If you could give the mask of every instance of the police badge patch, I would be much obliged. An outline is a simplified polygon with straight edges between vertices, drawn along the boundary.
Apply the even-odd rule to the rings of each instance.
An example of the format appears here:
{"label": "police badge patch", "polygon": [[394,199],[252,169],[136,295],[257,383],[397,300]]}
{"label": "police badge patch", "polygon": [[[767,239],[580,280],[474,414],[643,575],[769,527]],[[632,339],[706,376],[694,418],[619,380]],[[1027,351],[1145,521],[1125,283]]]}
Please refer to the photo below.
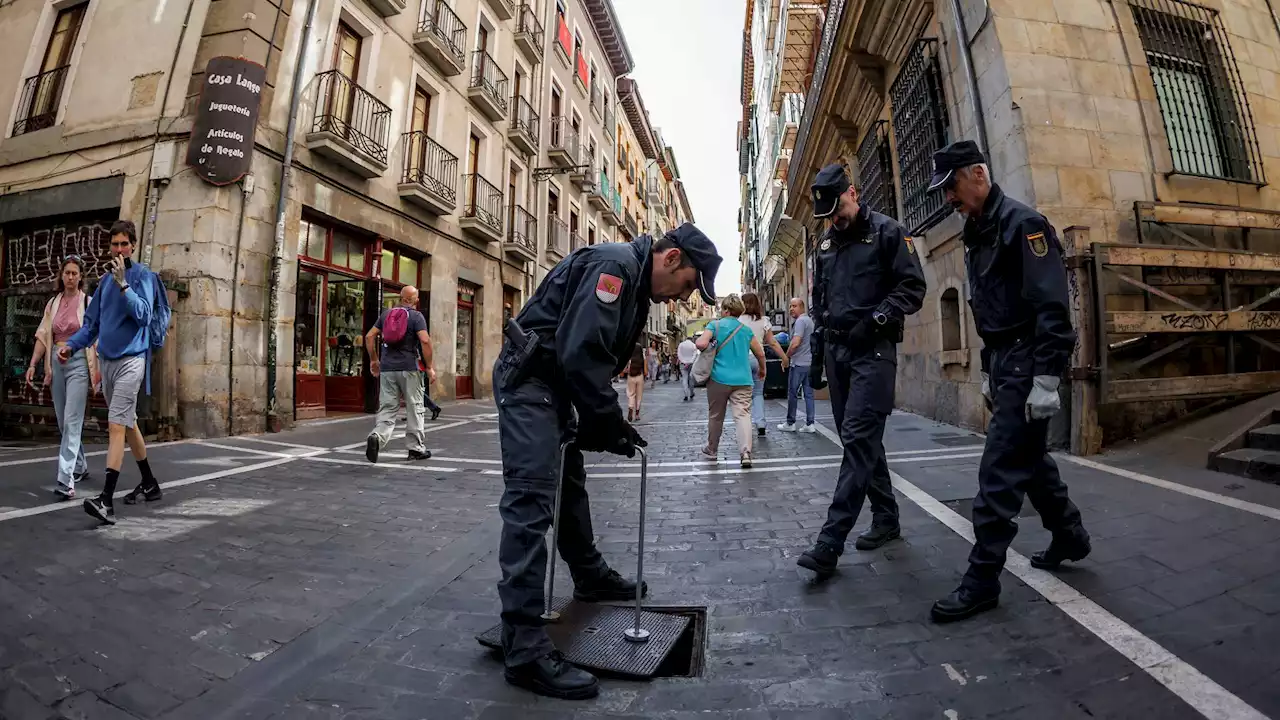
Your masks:
{"label": "police badge patch", "polygon": [[1048,248],[1044,233],[1042,232],[1028,235],[1027,238],[1031,251],[1036,257],[1045,257],[1048,252]]}
{"label": "police badge patch", "polygon": [[909,236],[905,238],[905,243],[909,254],[915,254],[915,250],[912,237]]}
{"label": "police badge patch", "polygon": [[819,251],[826,251],[830,248],[831,244],[831,239],[827,238],[822,241],[819,247]]}
{"label": "police badge patch", "polygon": [[623,282],[621,278],[607,273],[600,273],[595,291],[598,299],[605,303],[612,303],[617,301],[621,294],[623,286]]}

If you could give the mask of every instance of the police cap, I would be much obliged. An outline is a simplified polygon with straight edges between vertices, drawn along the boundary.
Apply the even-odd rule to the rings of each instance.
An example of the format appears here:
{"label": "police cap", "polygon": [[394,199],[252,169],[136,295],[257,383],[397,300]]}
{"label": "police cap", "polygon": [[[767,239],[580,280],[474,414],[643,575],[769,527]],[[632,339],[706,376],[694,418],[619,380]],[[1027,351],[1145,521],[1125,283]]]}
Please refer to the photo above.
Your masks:
{"label": "police cap", "polygon": [[714,280],[722,259],[712,241],[691,223],[687,222],[679,227],[668,232],[665,236],[677,246],[698,271],[698,289],[704,301],[708,304],[715,304]]}
{"label": "police cap", "polygon": [[839,164],[830,164],[819,171],[811,187],[813,193],[815,218],[826,218],[834,213],[840,197],[851,185],[843,166]]}
{"label": "police cap", "polygon": [[942,188],[950,182],[957,170],[979,164],[985,164],[987,160],[976,144],[970,140],[964,140],[953,143],[933,153],[933,172],[928,191],[932,192]]}

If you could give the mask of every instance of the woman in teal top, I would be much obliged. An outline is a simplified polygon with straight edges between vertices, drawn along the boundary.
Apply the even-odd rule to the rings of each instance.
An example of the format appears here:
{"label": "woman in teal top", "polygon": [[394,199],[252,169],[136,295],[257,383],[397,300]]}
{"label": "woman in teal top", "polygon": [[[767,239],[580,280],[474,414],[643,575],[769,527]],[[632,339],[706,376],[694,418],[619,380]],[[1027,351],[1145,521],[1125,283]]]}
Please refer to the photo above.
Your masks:
{"label": "woman in teal top", "polygon": [[752,447],[751,407],[753,383],[750,355],[755,354],[762,377],[765,366],[765,359],[762,346],[750,328],[737,319],[745,310],[739,295],[731,294],[722,301],[722,317],[708,325],[696,342],[698,350],[706,350],[714,337],[718,347],[707,386],[709,420],[708,427],[708,444],[702,451],[707,458],[716,460],[726,409],[732,408],[742,467],[750,467]]}

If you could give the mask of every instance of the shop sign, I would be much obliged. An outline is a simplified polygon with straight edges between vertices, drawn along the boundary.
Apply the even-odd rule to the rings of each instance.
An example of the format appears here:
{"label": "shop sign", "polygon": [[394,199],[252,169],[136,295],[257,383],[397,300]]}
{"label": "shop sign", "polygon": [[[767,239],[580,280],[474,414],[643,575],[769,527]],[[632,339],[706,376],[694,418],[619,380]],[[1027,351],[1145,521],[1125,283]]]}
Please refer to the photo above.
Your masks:
{"label": "shop sign", "polygon": [[187,162],[202,179],[216,185],[227,185],[239,180],[250,170],[256,125],[266,73],[265,67],[242,58],[228,57],[215,57],[208,62],[187,154]]}

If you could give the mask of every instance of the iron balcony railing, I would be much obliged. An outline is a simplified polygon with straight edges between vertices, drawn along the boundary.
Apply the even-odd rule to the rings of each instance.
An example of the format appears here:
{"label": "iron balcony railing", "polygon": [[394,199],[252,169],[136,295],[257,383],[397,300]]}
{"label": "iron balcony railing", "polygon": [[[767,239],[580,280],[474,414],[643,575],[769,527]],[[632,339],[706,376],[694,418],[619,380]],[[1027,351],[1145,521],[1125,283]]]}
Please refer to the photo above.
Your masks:
{"label": "iron balcony railing", "polygon": [[521,206],[512,206],[508,236],[509,242],[520,246],[532,253],[536,253],[537,239],[537,225],[536,218]]}
{"label": "iron balcony railing", "polygon": [[445,44],[460,65],[465,62],[464,47],[467,27],[444,0],[422,0],[420,16],[417,31],[421,33],[431,33]]}
{"label": "iron balcony railing", "polygon": [[494,105],[505,115],[508,109],[507,89],[508,83],[507,75],[503,72],[491,55],[482,49],[473,52],[473,60],[470,87],[481,89]]}
{"label": "iron balcony railing", "polygon": [[391,108],[336,69],[317,75],[317,100],[312,132],[329,132],[345,140],[357,150],[386,166],[388,153],[388,137]]}
{"label": "iron balcony railing", "polygon": [[625,225],[629,233],[634,237],[638,235],[638,225],[634,216],[628,213],[625,217]]}
{"label": "iron balcony railing", "polygon": [[521,97],[514,97],[513,102],[515,113],[512,121],[516,130],[527,134],[537,144],[539,137],[539,129],[540,119],[538,113],[528,101]]}
{"label": "iron balcony railing", "polygon": [[70,66],[64,66],[27,78],[24,83],[19,105],[19,112],[12,131],[13,136],[47,128],[54,125],[66,77]]}
{"label": "iron balcony railing", "polygon": [[474,173],[463,176],[464,189],[463,218],[474,218],[501,235],[503,228],[503,193],[498,188],[478,174]]}
{"label": "iron balcony railing", "polygon": [[416,183],[451,204],[457,203],[458,158],[446,150],[423,131],[415,131],[403,134],[404,156],[404,166],[403,183]]}
{"label": "iron balcony railing", "polygon": [[566,222],[562,219],[553,215],[549,215],[549,228],[547,244],[549,250],[557,253],[562,256],[567,254],[568,242],[568,227]]}
{"label": "iron balcony railing", "polygon": [[592,77],[589,90],[589,106],[599,117],[602,112],[602,93],[598,82]]}
{"label": "iron balcony railing", "polygon": [[[933,167],[932,153],[948,144],[950,125],[938,56],[938,40],[924,37],[913,46],[890,90],[894,130],[899,156],[899,166],[905,216],[903,222],[911,233],[918,234],[941,221],[952,211],[943,192],[929,193],[928,189]],[[794,154],[801,152],[798,146]]]}
{"label": "iron balcony railing", "polygon": [[579,145],[579,133],[571,126],[569,118],[562,116],[550,118],[550,129],[549,148],[567,150],[571,157],[576,158]]}
{"label": "iron balcony railing", "polygon": [[544,28],[539,19],[537,13],[531,5],[527,3],[523,3],[519,6],[517,18],[517,34],[528,34],[534,38],[540,46],[544,36]]}
{"label": "iron balcony railing", "polygon": [[603,124],[605,133],[608,137],[613,138],[615,137],[616,133],[614,114],[611,108],[605,107],[603,111]]}
{"label": "iron balcony railing", "polygon": [[586,246],[583,238],[580,234],[575,232],[570,234],[571,242],[571,250],[576,251]]}

